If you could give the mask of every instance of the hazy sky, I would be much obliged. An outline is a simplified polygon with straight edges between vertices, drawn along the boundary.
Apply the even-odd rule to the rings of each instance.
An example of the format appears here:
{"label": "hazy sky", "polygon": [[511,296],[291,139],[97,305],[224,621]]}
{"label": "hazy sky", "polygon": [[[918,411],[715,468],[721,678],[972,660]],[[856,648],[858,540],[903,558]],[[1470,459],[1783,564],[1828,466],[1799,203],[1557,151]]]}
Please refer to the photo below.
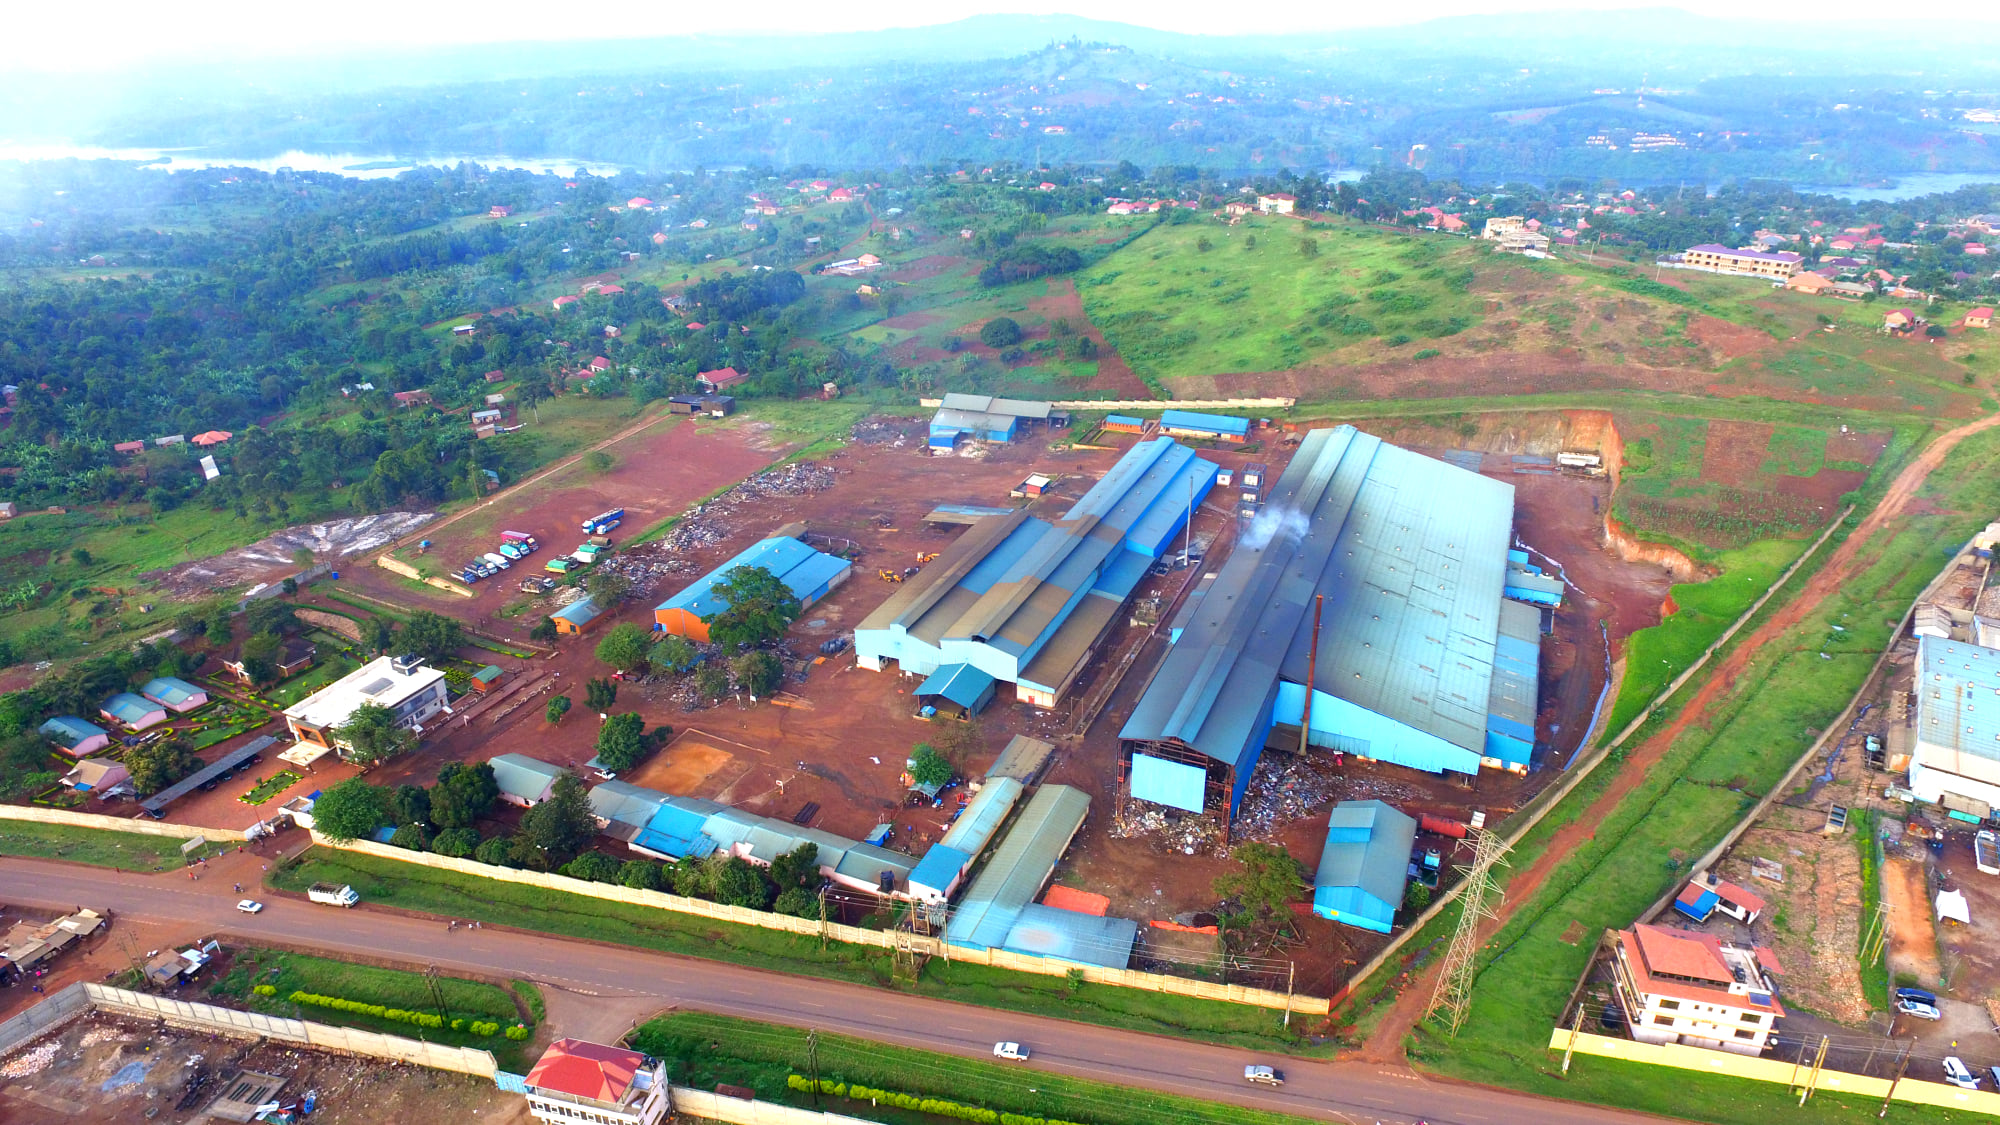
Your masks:
{"label": "hazy sky", "polygon": [[824,0],[766,0],[758,4],[551,4],[543,0],[484,0],[446,4],[435,0],[346,0],[333,4],[275,4],[267,0],[102,0],[79,9],[58,3],[27,3],[12,12],[0,51],[0,64],[35,70],[98,70],[150,59],[305,53],[361,46],[416,46],[508,40],[644,37],[719,31],[819,32],[922,26],[987,12],[1062,13],[1193,33],[1271,33],[1405,22],[1476,13],[1673,6],[1716,17],[1858,19],[1878,10],[1852,0],[1435,0],[1416,9],[1395,4],[1267,5],[1251,20],[1230,21],[1220,13],[1254,11],[1179,0],[1140,5],[1109,0],[1067,0],[1057,3],[963,0],[846,4]]}

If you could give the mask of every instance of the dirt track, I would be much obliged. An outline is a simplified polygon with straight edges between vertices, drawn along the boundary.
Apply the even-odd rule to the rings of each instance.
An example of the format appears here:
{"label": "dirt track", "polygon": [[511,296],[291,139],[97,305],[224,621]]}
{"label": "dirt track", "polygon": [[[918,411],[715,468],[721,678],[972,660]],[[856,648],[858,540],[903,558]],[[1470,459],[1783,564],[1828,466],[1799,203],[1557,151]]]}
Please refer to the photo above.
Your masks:
{"label": "dirt track", "polygon": [[[1776,642],[1831,593],[1858,577],[1868,562],[1860,558],[1863,546],[1903,513],[1930,475],[1956,445],[1971,435],[2000,425],[2000,415],[1993,415],[1949,431],[1937,439],[1897,475],[1881,501],[1808,581],[1804,590],[1736,644],[1710,671],[1697,691],[1665,728],[1635,748],[1609,787],[1570,823],[1556,832],[1531,865],[1519,871],[1506,885],[1507,895],[1483,930],[1482,941],[1488,940],[1532,897],[1558,863],[1594,836],[1594,826],[1606,822],[1613,810],[1642,784],[1670,748],[1692,725],[1707,726],[1725,689],[1738,681],[1752,657]],[[1405,1039],[1421,1019],[1435,984],[1439,964],[1434,964],[1408,985],[1362,1050],[1365,1058],[1402,1062]]]}

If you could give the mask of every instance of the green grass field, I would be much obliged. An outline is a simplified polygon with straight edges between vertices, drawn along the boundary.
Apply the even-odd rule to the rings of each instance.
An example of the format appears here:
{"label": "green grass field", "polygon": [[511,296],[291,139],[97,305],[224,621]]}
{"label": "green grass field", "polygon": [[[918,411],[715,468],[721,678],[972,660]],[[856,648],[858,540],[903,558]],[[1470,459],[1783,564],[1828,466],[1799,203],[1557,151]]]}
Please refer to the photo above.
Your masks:
{"label": "green grass field", "polygon": [[[1165,1125],[1290,1125],[1298,1117],[1173,1096],[1008,1065],[898,1047],[836,1035],[817,1036],[818,1073],[822,1080],[856,1083],[879,1089],[945,1099],[998,1112],[1054,1118],[1093,1125],[1121,1125],[1140,1121]],[[806,1031],[707,1013],[678,1013],[645,1023],[632,1036],[634,1047],[668,1061],[674,1082],[708,1090],[723,1082],[754,1089],[759,1099],[810,1108],[812,1095],[786,1087],[787,1076],[812,1074],[806,1047]],[[934,1121],[938,1119],[823,1094],[822,1106],[830,1112],[894,1123]]]}
{"label": "green grass field", "polygon": [[447,872],[323,848],[313,848],[297,863],[272,872],[271,885],[296,892],[317,881],[349,883],[370,903],[572,937],[609,942],[823,978],[904,990],[974,1004],[1254,1048],[1302,1046],[1281,1024],[1281,1012],[1096,984],[1072,992],[1063,978],[1038,976],[932,959],[916,984],[895,981],[887,952],[835,943],[823,951],[817,939]]}
{"label": "green grass field", "polygon": [[[1786,1100],[1785,1089],[1593,1059],[1583,1060],[1565,1083],[1544,1049],[1551,1029],[1601,930],[1626,924],[1685,875],[1687,862],[1707,849],[1762,793],[1767,792],[1857,691],[1908,603],[2000,500],[2000,434],[1978,434],[1953,451],[1922,493],[1937,512],[1906,518],[1899,533],[1863,547],[1864,572],[1810,612],[1778,642],[1757,651],[1744,673],[1727,685],[1710,726],[1690,728],[1638,787],[1570,853],[1484,950],[1469,1023],[1454,1041],[1420,1028],[1412,1056],[1435,1069],[1469,1079],[1633,1108],[1692,1107],[1708,1121],[1762,1125]],[[1620,757],[1616,755],[1517,846],[1515,864],[1521,867],[1613,781]],[[1862,1108],[1821,1094],[1798,1118],[1810,1121],[1859,1121]],[[1783,592],[1762,613],[1775,613]]]}
{"label": "green grass field", "polygon": [[10,820],[0,820],[0,855],[55,859],[130,870],[151,871],[180,866],[182,838]]}
{"label": "green grass field", "polygon": [[1484,302],[1466,292],[1478,254],[1468,245],[1345,224],[1317,227],[1276,220],[1255,220],[1234,229],[1207,222],[1159,226],[1077,277],[1077,285],[1090,318],[1142,378],[1163,380],[1216,373],[1285,369],[1325,359],[1366,340],[1403,341],[1413,353],[1424,341],[1454,335],[1479,321]]}
{"label": "green grass field", "polygon": [[[525,1020],[511,990],[494,984],[446,976],[435,977],[436,999],[423,973],[384,968],[279,950],[252,947],[238,953],[229,974],[209,987],[210,994],[233,998],[249,1008],[271,1014],[492,1051],[503,1067],[521,1073],[527,1064],[522,1042],[452,1030],[448,1021],[455,1019],[492,1021],[505,1026],[535,1022],[533,1009]],[[426,1028],[326,1007],[295,1004],[286,998],[295,990],[439,1015],[448,1020],[445,1028]],[[277,994],[267,997],[253,993],[253,985],[274,985]]]}

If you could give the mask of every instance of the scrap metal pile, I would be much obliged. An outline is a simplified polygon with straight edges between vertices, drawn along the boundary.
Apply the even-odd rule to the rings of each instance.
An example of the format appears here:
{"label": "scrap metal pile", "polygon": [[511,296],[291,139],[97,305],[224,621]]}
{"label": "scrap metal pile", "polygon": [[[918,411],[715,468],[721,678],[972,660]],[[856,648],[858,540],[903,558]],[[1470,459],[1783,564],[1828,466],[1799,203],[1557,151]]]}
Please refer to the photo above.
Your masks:
{"label": "scrap metal pile", "polygon": [[1199,815],[1166,810],[1157,805],[1136,801],[1123,804],[1114,814],[1109,832],[1112,837],[1121,839],[1148,838],[1168,850],[1188,855],[1201,854],[1221,854],[1224,850],[1224,825],[1221,817],[1213,812]]}
{"label": "scrap metal pile", "polygon": [[1239,810],[1238,835],[1242,840],[1274,841],[1284,829],[1335,800],[1341,779],[1325,756],[1266,753],[1258,761]]}
{"label": "scrap metal pile", "polygon": [[[835,470],[820,462],[800,461],[752,476],[715,499],[694,506],[683,513],[673,528],[647,552],[647,561],[661,568],[661,575],[694,573],[699,567],[684,556],[722,544],[735,530],[726,519],[745,503],[771,497],[808,495],[829,489],[835,482]],[[670,557],[664,561],[649,557],[661,553]]]}

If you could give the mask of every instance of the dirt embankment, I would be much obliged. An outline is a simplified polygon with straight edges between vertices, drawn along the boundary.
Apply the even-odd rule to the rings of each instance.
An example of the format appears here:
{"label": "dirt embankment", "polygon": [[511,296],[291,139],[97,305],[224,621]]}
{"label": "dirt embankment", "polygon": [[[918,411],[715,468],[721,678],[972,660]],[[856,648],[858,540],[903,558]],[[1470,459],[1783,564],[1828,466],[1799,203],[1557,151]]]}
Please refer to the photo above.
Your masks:
{"label": "dirt embankment", "polygon": [[1661,566],[1669,571],[1677,582],[1685,583],[1704,580],[1715,575],[1712,569],[1699,564],[1678,549],[1663,544],[1641,540],[1607,512],[1604,519],[1605,539],[1608,547],[1624,561],[1634,563],[1648,563]]}

